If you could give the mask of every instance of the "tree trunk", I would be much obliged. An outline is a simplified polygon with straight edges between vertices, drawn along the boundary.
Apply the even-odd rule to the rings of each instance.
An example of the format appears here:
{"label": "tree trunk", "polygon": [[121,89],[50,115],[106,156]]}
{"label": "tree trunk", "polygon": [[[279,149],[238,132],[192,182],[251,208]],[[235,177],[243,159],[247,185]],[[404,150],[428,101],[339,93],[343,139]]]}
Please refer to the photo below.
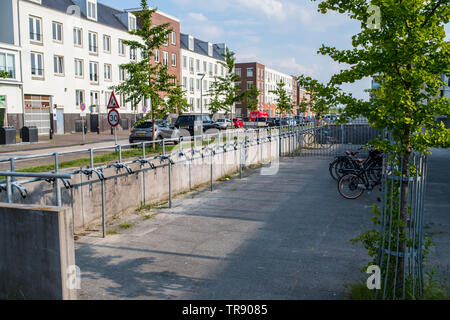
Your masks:
{"label": "tree trunk", "polygon": [[396,295],[400,297],[402,296],[404,287],[404,269],[406,261],[405,252],[406,254],[406,233],[408,221],[408,209],[407,202],[409,190],[409,184],[408,182],[409,178],[410,164],[409,162],[412,151],[411,145],[409,139],[409,131],[404,136],[406,141],[405,145],[405,149],[402,154],[401,161],[402,172],[401,173],[402,180],[401,181],[400,204],[400,226],[399,224],[400,241],[398,246],[398,250],[399,255],[398,259],[397,276],[397,280],[396,285],[397,291]]}

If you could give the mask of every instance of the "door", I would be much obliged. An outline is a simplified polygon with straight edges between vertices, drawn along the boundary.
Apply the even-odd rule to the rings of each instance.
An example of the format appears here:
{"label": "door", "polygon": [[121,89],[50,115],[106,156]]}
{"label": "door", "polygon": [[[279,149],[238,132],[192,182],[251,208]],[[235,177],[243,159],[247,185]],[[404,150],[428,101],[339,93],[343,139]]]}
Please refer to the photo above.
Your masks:
{"label": "door", "polygon": [[7,123],[6,122],[6,96],[0,96],[0,128],[5,127]]}
{"label": "door", "polygon": [[56,134],[60,135],[64,135],[65,132],[64,127],[64,109],[56,109],[57,119],[57,130]]}

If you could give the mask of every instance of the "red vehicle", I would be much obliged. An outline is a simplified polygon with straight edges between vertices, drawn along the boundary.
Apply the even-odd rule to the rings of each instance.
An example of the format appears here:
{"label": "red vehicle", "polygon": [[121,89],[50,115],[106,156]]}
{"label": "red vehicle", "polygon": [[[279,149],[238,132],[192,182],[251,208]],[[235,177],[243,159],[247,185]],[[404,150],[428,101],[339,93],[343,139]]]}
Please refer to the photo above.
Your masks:
{"label": "red vehicle", "polygon": [[235,118],[234,120],[233,118],[234,127],[237,128],[242,128],[243,126],[243,122],[241,118]]}
{"label": "red vehicle", "polygon": [[269,116],[267,112],[255,111],[251,111],[249,117],[250,121],[254,122],[259,118],[266,118],[266,120]]}

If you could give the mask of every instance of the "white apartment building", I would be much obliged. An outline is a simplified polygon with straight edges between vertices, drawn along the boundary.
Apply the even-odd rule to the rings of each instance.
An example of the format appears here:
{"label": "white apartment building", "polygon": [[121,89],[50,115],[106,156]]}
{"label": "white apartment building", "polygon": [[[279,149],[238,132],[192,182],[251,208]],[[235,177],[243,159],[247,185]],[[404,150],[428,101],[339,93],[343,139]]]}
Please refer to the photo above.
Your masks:
{"label": "white apartment building", "polygon": [[285,84],[284,87],[289,97],[293,97],[293,80],[292,76],[272,69],[265,67],[265,98],[266,104],[275,104],[277,98],[276,94],[270,92],[276,90],[278,84],[281,80]]}
{"label": "white apartment building", "polygon": [[0,71],[6,72],[10,75],[6,79],[0,78],[0,127],[9,126],[21,126],[23,123],[22,108],[23,104],[21,58],[20,35],[18,26],[19,16],[19,9],[17,0],[0,0],[0,7],[1,16],[0,23]]}
{"label": "white apartment building", "polygon": [[189,113],[198,113],[202,112],[206,114],[210,114],[209,105],[212,97],[208,96],[209,90],[217,77],[224,77],[227,72],[226,68],[219,62],[225,62],[225,58],[221,55],[225,53],[226,48],[226,44],[215,44],[197,39],[190,35],[185,34],[181,34],[180,38],[181,42],[181,75],[182,87],[185,92],[187,100],[190,105]]}
{"label": "white apartment building", "polygon": [[[20,14],[20,26],[22,41],[24,96],[24,125],[37,125],[41,134],[49,133],[50,123],[47,115],[51,113],[56,115],[57,129],[58,134],[75,131],[77,122],[80,123],[81,103],[85,104],[89,120],[87,126],[94,126],[93,122],[99,123],[99,115],[106,115],[106,107],[111,91],[110,87],[119,84],[126,76],[119,66],[137,58],[137,53],[130,50],[123,44],[123,40],[134,38],[127,32],[136,27],[136,18],[132,13],[119,11],[92,0],[35,0],[31,1],[19,0]],[[119,96],[122,114],[132,113],[130,104],[125,103]]]}
{"label": "white apartment building", "polygon": [[[140,40],[128,33],[137,27],[137,20],[132,9],[123,11],[112,8],[94,0],[1,0],[0,7],[2,11],[0,45],[0,70],[6,69],[14,76],[8,79],[0,79],[0,114],[8,113],[5,121],[19,129],[23,126],[38,126],[40,134],[48,134],[53,120],[56,135],[81,130],[82,114],[86,116],[87,128],[106,130],[108,127],[106,119],[108,101],[111,94],[111,87],[120,84],[127,76],[119,66],[139,59],[140,53],[126,46],[123,40]],[[173,52],[167,63],[171,69],[179,63],[179,27],[173,31],[171,37],[160,53]],[[121,115],[127,125],[141,112],[144,102],[126,103],[124,97],[118,96]],[[169,20],[179,24],[177,19],[158,11],[153,17],[159,21]],[[81,104],[86,105],[86,112],[81,111]]]}

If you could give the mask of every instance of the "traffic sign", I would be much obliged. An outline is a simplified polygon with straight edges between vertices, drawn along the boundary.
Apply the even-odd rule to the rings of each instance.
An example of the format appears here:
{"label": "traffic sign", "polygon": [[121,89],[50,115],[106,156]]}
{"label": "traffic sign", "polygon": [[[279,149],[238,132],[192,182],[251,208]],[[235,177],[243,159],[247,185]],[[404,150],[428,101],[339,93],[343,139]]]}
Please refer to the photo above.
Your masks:
{"label": "traffic sign", "polygon": [[86,106],[85,103],[81,103],[80,106],[81,111],[84,112],[86,110]]}
{"label": "traffic sign", "polygon": [[144,114],[147,113],[147,108],[148,107],[144,106],[143,105],[142,110]]}
{"label": "traffic sign", "polygon": [[116,109],[120,108],[119,104],[118,103],[115,95],[113,91],[109,100],[109,102],[107,108],[110,109]]}
{"label": "traffic sign", "polygon": [[116,127],[119,125],[120,121],[120,115],[118,110],[117,109],[113,109],[109,111],[108,116],[108,123],[109,123],[111,127]]}

